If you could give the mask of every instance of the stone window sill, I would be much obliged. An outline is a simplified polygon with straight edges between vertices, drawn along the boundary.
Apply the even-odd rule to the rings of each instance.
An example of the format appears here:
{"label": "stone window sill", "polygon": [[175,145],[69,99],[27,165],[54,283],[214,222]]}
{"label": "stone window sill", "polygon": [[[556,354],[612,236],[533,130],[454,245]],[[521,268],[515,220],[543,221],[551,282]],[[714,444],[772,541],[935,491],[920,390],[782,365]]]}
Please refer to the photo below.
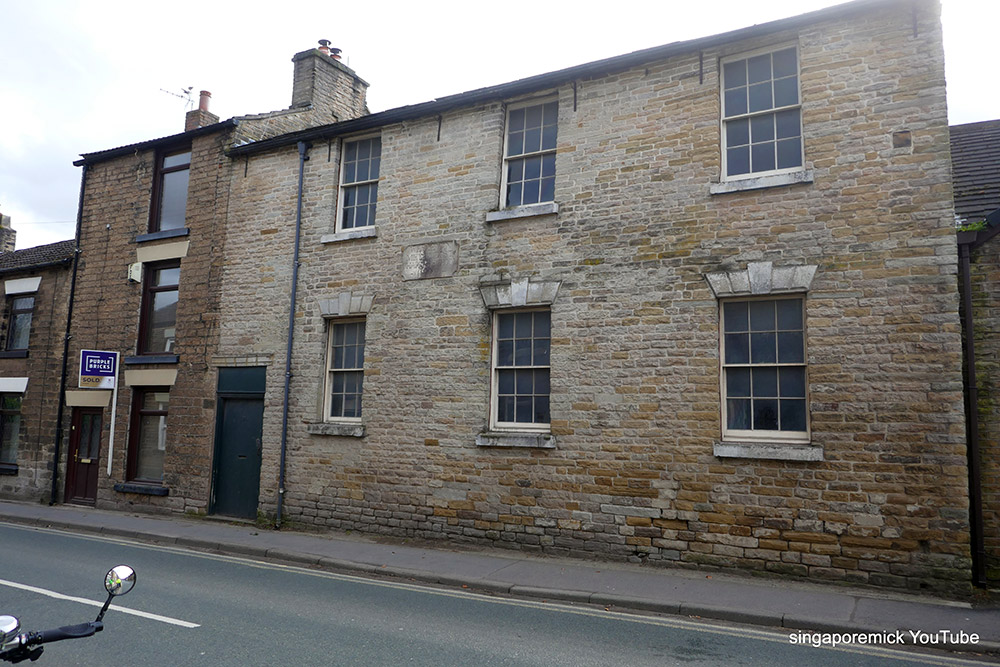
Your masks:
{"label": "stone window sill", "polygon": [[364,227],[364,228],[349,230],[321,236],[320,243],[327,244],[341,242],[356,239],[369,238],[373,238],[377,237],[377,232],[374,226]]}
{"label": "stone window sill", "polygon": [[308,423],[306,427],[307,432],[314,435],[351,437],[360,438],[365,436],[365,425],[358,423],[328,423],[318,422],[316,423]]}
{"label": "stone window sill", "polygon": [[129,483],[116,483],[113,488],[116,492],[125,493],[131,493],[155,496],[165,496],[169,495],[169,489],[161,485],[150,483],[131,482]]}
{"label": "stone window sill", "polygon": [[0,463],[0,475],[15,476],[18,474],[19,468],[17,464],[11,463]]}
{"label": "stone window sill", "polygon": [[484,432],[477,435],[475,444],[480,447],[527,448],[536,448],[553,449],[557,446],[555,437],[549,433],[500,432]]}
{"label": "stone window sill", "polygon": [[188,228],[180,228],[174,229],[153,232],[135,236],[135,242],[140,243],[165,239],[181,237],[189,235],[190,231]]}
{"label": "stone window sill", "polygon": [[824,461],[824,451],[822,446],[809,443],[742,442],[715,442],[713,455],[720,458],[737,458],[800,461]]}
{"label": "stone window sill", "polygon": [[513,219],[544,215],[557,214],[559,209],[558,203],[552,202],[547,202],[545,203],[533,204],[503,209],[496,211],[491,211],[486,214],[486,222],[495,222]]}
{"label": "stone window sill", "polygon": [[714,195],[799,184],[813,183],[813,170],[802,170],[786,173],[759,176],[710,184],[710,194]]}
{"label": "stone window sill", "polygon": [[123,359],[123,365],[139,365],[148,364],[152,365],[175,364],[179,363],[179,356],[167,354],[163,355],[130,356]]}
{"label": "stone window sill", "polygon": [[28,349],[21,349],[19,350],[6,350],[0,351],[0,358],[28,358]]}

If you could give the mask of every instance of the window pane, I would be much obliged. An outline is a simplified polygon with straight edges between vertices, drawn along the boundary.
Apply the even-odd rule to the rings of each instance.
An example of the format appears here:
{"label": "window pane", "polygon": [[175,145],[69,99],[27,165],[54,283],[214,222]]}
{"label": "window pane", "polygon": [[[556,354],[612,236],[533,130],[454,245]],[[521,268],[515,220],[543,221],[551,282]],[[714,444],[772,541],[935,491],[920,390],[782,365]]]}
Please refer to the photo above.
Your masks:
{"label": "window pane", "polygon": [[556,156],[553,154],[550,154],[542,156],[542,177],[551,177],[555,175]]}
{"label": "window pane", "polygon": [[773,76],[777,78],[789,76],[797,74],[796,57],[796,48],[790,48],[772,53],[773,65]]}
{"label": "window pane", "polygon": [[538,203],[540,194],[539,181],[525,181],[522,185],[522,203],[526,205],[529,204]]}
{"label": "window pane", "polygon": [[545,202],[554,201],[554,178],[548,177],[540,181],[539,202]]}
{"label": "window pane", "polygon": [[549,365],[549,341],[546,337],[545,339],[535,339],[533,342],[533,365],[540,366],[545,366]]}
{"label": "window pane", "polygon": [[782,140],[777,142],[777,168],[781,169],[801,166],[802,162],[801,140],[797,138]]}
{"label": "window pane", "polygon": [[515,380],[514,380],[516,371],[510,370],[502,370],[498,372],[498,395],[513,395],[514,393]]}
{"label": "window pane", "polygon": [[178,298],[177,290],[168,291],[158,292],[152,295],[152,303],[147,344],[145,352],[157,353],[173,351],[176,332],[176,317]]}
{"label": "window pane", "polygon": [[747,113],[748,106],[747,101],[747,87],[740,87],[734,89],[725,91],[724,96],[725,117],[731,117]]}
{"label": "window pane", "polygon": [[497,420],[501,422],[514,422],[514,396],[498,396],[498,411]]}
{"label": "window pane", "polygon": [[542,126],[542,119],[543,109],[542,105],[538,105],[525,108],[524,110],[525,114],[525,128],[536,128]]}
{"label": "window pane", "polygon": [[749,134],[749,119],[740,119],[726,122],[726,141],[728,147],[732,147],[749,144],[750,139]]}
{"label": "window pane", "polygon": [[799,119],[800,113],[800,109],[790,109],[775,113],[776,133],[778,139],[787,138],[799,137],[801,128]]}
{"label": "window pane", "polygon": [[739,332],[748,331],[748,302],[725,302],[723,305],[723,312],[725,324],[725,332]]}
{"label": "window pane", "polygon": [[780,430],[785,431],[806,431],[806,409],[804,400],[780,400]]}
{"label": "window pane", "polygon": [[29,345],[30,331],[32,316],[31,312],[13,314],[10,320],[7,347],[8,350],[23,350],[27,349]]}
{"label": "window pane", "polygon": [[775,150],[774,143],[768,143],[753,145],[751,148],[751,163],[753,172],[768,171],[775,169]]}
{"label": "window pane", "polygon": [[771,79],[771,54],[764,54],[752,57],[747,60],[748,76],[749,83],[753,84]]}
{"label": "window pane", "polygon": [[772,85],[770,81],[749,86],[748,92],[749,104],[749,111],[752,112],[762,111],[773,108],[772,99]]}
{"label": "window pane", "polygon": [[532,341],[529,339],[517,339],[515,342],[515,352],[514,365],[519,366],[530,366],[531,364]]}
{"label": "window pane", "polygon": [[183,228],[185,224],[186,203],[187,197],[189,174],[189,169],[162,174],[160,201],[159,230],[166,230]]}
{"label": "window pane", "polygon": [[778,430],[778,401],[775,399],[765,399],[763,400],[753,399],[753,426],[754,430]]}
{"label": "window pane", "polygon": [[532,336],[533,326],[533,313],[529,312],[524,312],[515,314],[516,320],[516,336],[519,338],[529,338]]}
{"label": "window pane", "polygon": [[750,127],[751,141],[757,143],[774,140],[774,119],[772,114],[767,114],[762,116],[756,116],[750,119]]}
{"label": "window pane", "polygon": [[786,367],[778,369],[780,393],[778,395],[782,397],[805,398],[805,368],[801,367]]}
{"label": "window pane", "polygon": [[512,314],[503,314],[497,316],[498,324],[498,338],[513,338],[514,334],[514,326],[515,316]]}
{"label": "window pane", "polygon": [[529,370],[522,370],[520,371],[515,371],[515,390],[518,395],[533,394],[533,371]]}
{"label": "window pane", "polygon": [[751,362],[752,364],[772,363],[776,363],[776,338],[773,332],[767,333],[756,333],[750,334]]}
{"label": "window pane", "polygon": [[798,82],[797,77],[792,76],[774,81],[774,107],[780,107],[798,104]]}
{"label": "window pane", "polygon": [[724,64],[724,74],[725,88],[730,89],[746,84],[746,60],[740,60]]}
{"label": "window pane", "polygon": [[777,326],[778,330],[802,330],[802,301],[799,299],[784,299],[775,302],[777,318]]}
{"label": "window pane", "polygon": [[539,178],[541,174],[541,157],[533,157],[531,158],[527,158],[524,163],[524,180],[535,180]]}
{"label": "window pane", "polygon": [[548,396],[536,396],[534,399],[534,423],[550,423],[550,410],[549,406],[550,402]]}
{"label": "window pane", "polygon": [[17,462],[17,454],[20,426],[20,397],[16,395],[18,413],[0,415],[0,463],[6,463],[13,464]]}
{"label": "window pane", "polygon": [[521,184],[517,183],[515,184],[510,184],[508,187],[506,206],[510,207],[513,206],[520,206],[522,202]]}
{"label": "window pane", "polygon": [[742,364],[749,363],[750,359],[749,344],[749,334],[741,333],[739,334],[726,334],[724,339],[725,341],[725,362],[728,364]]}
{"label": "window pane", "polygon": [[730,398],[738,398],[751,396],[750,389],[750,368],[730,368],[726,370],[726,395]]}
{"label": "window pane", "polygon": [[800,330],[799,332],[782,332],[777,334],[778,358],[779,363],[804,363],[804,352],[803,335]]}
{"label": "window pane", "polygon": [[512,340],[498,340],[497,357],[497,366],[512,366],[514,357],[514,346]]}
{"label": "window pane", "polygon": [[342,417],[344,413],[344,408],[343,393],[333,393],[331,396],[331,404],[330,417]]}
{"label": "window pane", "polygon": [[515,156],[524,153],[524,132],[513,132],[509,135],[507,156]]}
{"label": "window pane", "polygon": [[524,152],[538,152],[541,148],[541,127],[527,129],[524,134]]}
{"label": "window pane", "polygon": [[751,401],[748,399],[731,399],[727,401],[727,426],[731,429],[738,429],[749,430],[751,427],[750,410]]}
{"label": "window pane", "polygon": [[727,150],[727,175],[735,175],[750,173],[750,151],[748,146]]}
{"label": "window pane", "polygon": [[549,311],[538,311],[533,314],[533,333],[536,338],[547,338],[550,336],[551,326],[551,316]]}
{"label": "window pane", "polygon": [[773,331],[775,328],[775,303],[772,301],[751,301],[749,304],[749,318],[751,331]]}
{"label": "window pane", "polygon": [[517,396],[515,399],[515,421],[521,423],[532,423],[533,415],[533,400],[531,396]]}
{"label": "window pane", "polygon": [[557,126],[553,123],[542,128],[542,141],[541,150],[552,150],[556,148],[557,140]]}
{"label": "window pane", "polygon": [[189,164],[191,159],[191,151],[163,157],[162,169],[167,169]]}
{"label": "window pane", "polygon": [[179,285],[180,267],[173,267],[160,269],[155,271],[154,285],[160,287],[164,286]]}
{"label": "window pane", "polygon": [[778,396],[778,377],[777,368],[756,368],[752,369],[751,377],[752,381],[752,396],[755,398],[769,398]]}
{"label": "window pane", "polygon": [[536,395],[543,395],[547,396],[550,392],[550,379],[549,370],[544,369],[534,371],[534,391]]}
{"label": "window pane", "polygon": [[509,125],[511,131],[523,130],[525,121],[525,109],[512,110],[510,113]]}

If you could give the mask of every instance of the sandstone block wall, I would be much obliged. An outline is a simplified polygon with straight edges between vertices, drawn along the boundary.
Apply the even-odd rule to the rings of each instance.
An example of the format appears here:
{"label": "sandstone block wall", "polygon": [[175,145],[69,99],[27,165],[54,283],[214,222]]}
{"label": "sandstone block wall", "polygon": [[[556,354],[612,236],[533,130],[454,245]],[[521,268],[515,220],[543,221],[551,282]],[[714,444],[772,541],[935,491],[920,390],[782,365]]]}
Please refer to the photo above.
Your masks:
{"label": "sandstone block wall", "polygon": [[[335,138],[313,145],[306,168],[285,503],[287,518],[332,527],[484,543],[556,554],[729,567],[914,589],[964,590],[969,578],[968,513],[956,268],[942,49],[936,2],[918,2],[915,22],[909,4],[890,5],[840,18],[537,92],[559,97],[556,214],[487,223],[487,213],[498,208],[504,112],[504,100],[381,128],[382,163],[375,237],[323,242],[334,231],[341,142]],[[819,267],[805,303],[812,438],[824,453],[816,463],[720,457],[719,309],[704,275],[759,263]],[[297,152],[291,147],[250,157],[233,173],[219,316],[219,355],[274,355],[268,370],[261,505],[268,512],[276,507],[284,344],[292,262]],[[718,58],[786,43],[798,45],[806,167],[814,173],[811,183],[713,195],[709,186],[721,178]],[[526,280],[561,283],[552,311],[552,449],[492,448],[475,444],[488,423],[491,321],[479,289],[483,283]],[[329,434],[320,423],[327,324],[321,304],[345,294],[374,299],[367,320],[363,438]],[[402,260],[406,248],[439,241],[458,246],[453,276],[404,281]]]}

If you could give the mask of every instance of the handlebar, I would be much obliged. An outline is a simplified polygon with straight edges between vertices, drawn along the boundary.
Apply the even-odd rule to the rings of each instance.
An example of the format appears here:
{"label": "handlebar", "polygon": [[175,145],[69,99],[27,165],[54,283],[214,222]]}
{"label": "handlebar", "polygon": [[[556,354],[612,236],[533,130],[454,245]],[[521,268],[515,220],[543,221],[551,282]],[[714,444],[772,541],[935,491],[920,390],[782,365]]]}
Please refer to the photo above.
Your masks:
{"label": "handlebar", "polygon": [[104,626],[103,622],[96,621],[36,632],[22,634],[4,650],[0,650],[0,661],[7,661],[17,663],[26,660],[34,661],[39,657],[42,651],[41,644],[63,640],[89,637],[103,630]]}

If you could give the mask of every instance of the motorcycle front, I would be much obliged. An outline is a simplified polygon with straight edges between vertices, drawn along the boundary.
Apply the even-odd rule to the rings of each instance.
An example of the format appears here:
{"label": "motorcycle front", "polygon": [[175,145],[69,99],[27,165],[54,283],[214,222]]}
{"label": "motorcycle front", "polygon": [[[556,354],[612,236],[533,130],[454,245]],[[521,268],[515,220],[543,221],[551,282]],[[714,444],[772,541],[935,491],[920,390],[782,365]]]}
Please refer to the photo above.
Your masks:
{"label": "motorcycle front", "polygon": [[44,649],[43,644],[62,640],[89,637],[104,629],[103,618],[113,598],[128,593],[135,585],[136,575],[133,569],[126,565],[120,565],[109,570],[105,577],[105,586],[108,596],[95,621],[34,632],[21,632],[19,620],[13,616],[0,616],[0,661],[18,663],[26,660],[35,661],[40,657]]}

